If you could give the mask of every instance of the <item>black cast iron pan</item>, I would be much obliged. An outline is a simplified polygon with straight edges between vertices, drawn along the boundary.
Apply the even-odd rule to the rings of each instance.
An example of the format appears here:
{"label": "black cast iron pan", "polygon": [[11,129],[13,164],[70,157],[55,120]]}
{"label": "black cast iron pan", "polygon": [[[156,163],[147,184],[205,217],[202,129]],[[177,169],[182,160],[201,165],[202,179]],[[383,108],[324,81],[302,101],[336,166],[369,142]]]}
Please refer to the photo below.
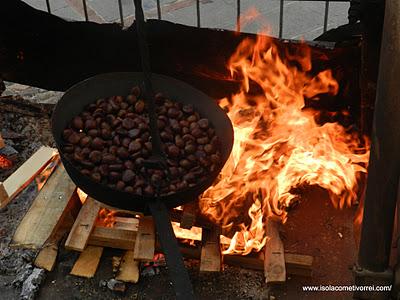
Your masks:
{"label": "black cast iron pan", "polygon": [[[114,207],[139,212],[149,213],[148,201],[152,201],[152,197],[137,196],[121,191],[117,191],[106,186],[96,183],[89,178],[81,174],[65,157],[62,150],[62,133],[71,119],[81,113],[87,104],[92,103],[98,99],[118,95],[127,95],[133,86],[141,85],[143,80],[142,73],[135,73],[125,72],[123,73],[111,73],[98,75],[83,81],[70,88],[63,96],[57,104],[52,117],[52,132],[64,166],[74,183],[86,193],[101,202]],[[224,111],[219,107],[215,101],[203,93],[185,83],[163,75],[152,74],[153,87],[155,92],[161,92],[173,100],[186,104],[192,104],[199,113],[210,120],[221,142],[221,162],[218,168],[208,176],[206,180],[195,186],[168,196],[163,196],[159,198],[169,209],[194,200],[213,183],[230,154],[233,144],[233,130],[231,122]]]}
{"label": "black cast iron pan", "polygon": [[165,255],[171,279],[173,283],[177,299],[194,299],[193,289],[174,235],[167,209],[181,205],[194,200],[213,183],[230,154],[233,144],[233,127],[228,117],[213,99],[185,83],[166,76],[152,74],[151,81],[154,91],[161,92],[171,99],[186,104],[192,104],[201,115],[209,119],[221,142],[221,162],[214,172],[210,173],[206,180],[195,186],[168,196],[149,197],[137,196],[128,193],[115,190],[95,182],[80,173],[65,157],[62,150],[63,142],[61,137],[64,129],[72,118],[82,112],[85,106],[101,98],[119,95],[127,95],[133,86],[142,85],[143,79],[143,73],[109,73],[93,77],[79,83],[68,90],[57,104],[52,117],[52,129],[54,138],[64,166],[74,183],[86,193],[97,200],[113,207],[145,213],[151,212],[154,218],[158,235]]}

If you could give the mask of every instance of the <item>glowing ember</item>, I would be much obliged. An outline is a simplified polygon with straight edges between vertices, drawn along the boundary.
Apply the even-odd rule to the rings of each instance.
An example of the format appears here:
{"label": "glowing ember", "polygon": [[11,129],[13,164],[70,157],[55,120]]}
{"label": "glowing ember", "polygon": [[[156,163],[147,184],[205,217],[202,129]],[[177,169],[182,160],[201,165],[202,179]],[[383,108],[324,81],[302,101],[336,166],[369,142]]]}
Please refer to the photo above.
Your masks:
{"label": "glowing ember", "polygon": [[[231,156],[221,172],[220,180],[203,194],[200,204],[202,212],[212,220],[222,225],[225,231],[234,232],[233,237],[224,253],[247,254],[253,250],[259,251],[264,246],[266,239],[264,220],[268,215],[277,214],[284,223],[287,215],[286,209],[298,196],[295,192],[295,188],[304,185],[317,185],[327,190],[334,205],[341,208],[345,205],[351,205],[356,200],[361,173],[366,171],[369,154],[368,149],[355,133],[351,133],[338,123],[317,124],[315,120],[319,113],[312,109],[303,110],[306,98],[317,100],[318,95],[326,93],[334,95],[338,92],[338,84],[328,69],[312,77],[308,74],[311,69],[310,49],[304,45],[296,56],[286,53],[285,60],[280,56],[276,45],[268,37],[258,36],[257,40],[245,39],[230,59],[229,67],[233,76],[243,78],[243,87],[240,93],[220,101],[220,106],[226,109],[234,126],[235,140]],[[252,88],[256,85],[262,89],[261,93]],[[247,211],[247,215],[242,212]]]}
{"label": "glowing ember", "polygon": [[10,160],[5,156],[0,154],[0,169],[8,169],[12,167],[13,165],[12,161]]}

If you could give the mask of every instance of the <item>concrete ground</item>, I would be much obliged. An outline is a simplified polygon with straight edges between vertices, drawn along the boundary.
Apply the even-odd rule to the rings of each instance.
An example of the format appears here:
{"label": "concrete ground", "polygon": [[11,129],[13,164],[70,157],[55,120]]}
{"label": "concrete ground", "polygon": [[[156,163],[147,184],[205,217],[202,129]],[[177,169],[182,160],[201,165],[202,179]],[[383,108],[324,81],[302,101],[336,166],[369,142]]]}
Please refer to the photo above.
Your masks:
{"label": "concrete ground", "polygon": [[[285,0],[283,22],[283,38],[311,40],[323,33],[325,2],[305,1],[304,2]],[[241,18],[244,19],[241,31],[255,33],[268,26],[271,35],[278,36],[279,32],[279,22],[280,0],[241,0]],[[200,0],[201,27],[206,27],[236,30],[237,0]],[[196,0],[160,0],[162,8],[162,18],[169,21],[193,26],[197,26],[196,5]],[[118,0],[87,0],[89,20],[97,22],[120,22],[118,6]],[[84,14],[82,0],[50,0],[51,13],[64,18],[74,20],[84,20]],[[347,14],[349,3],[339,2],[329,4],[328,30],[347,23]],[[122,4],[125,25],[129,25],[133,19],[134,9],[132,0],[121,0]],[[147,18],[157,18],[157,0],[143,0],[143,6]],[[45,0],[25,0],[23,1],[36,8],[43,10],[47,9]],[[254,11],[257,11],[257,17],[248,22],[248,17],[254,15]]]}

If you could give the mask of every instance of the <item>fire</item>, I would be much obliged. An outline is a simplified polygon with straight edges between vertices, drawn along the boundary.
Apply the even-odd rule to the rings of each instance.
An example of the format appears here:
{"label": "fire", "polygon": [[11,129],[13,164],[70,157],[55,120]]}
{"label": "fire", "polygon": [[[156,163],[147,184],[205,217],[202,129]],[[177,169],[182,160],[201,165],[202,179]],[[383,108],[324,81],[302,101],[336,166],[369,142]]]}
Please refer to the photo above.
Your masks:
{"label": "fire", "polygon": [[12,161],[10,160],[5,156],[0,154],[0,169],[8,169],[12,167],[13,165]]}
{"label": "fire", "polygon": [[99,226],[108,227],[113,227],[116,221],[115,217],[116,211],[110,210],[106,208],[101,208],[98,214],[97,223]]}
{"label": "fire", "polygon": [[[306,185],[317,185],[327,190],[335,207],[341,208],[345,205],[350,205],[356,201],[361,175],[366,172],[369,155],[368,144],[355,133],[348,130],[338,123],[317,124],[316,120],[320,112],[305,107],[305,98],[318,100],[318,95],[327,93],[333,95],[337,94],[339,87],[330,70],[323,71],[313,77],[310,75],[311,65],[311,51],[305,44],[296,55],[287,53],[282,57],[272,39],[265,36],[258,36],[256,40],[247,39],[242,42],[230,59],[229,66],[232,76],[242,79],[242,88],[240,93],[221,100],[219,105],[227,111],[234,126],[235,139],[232,153],[221,173],[219,181],[204,193],[200,202],[201,211],[213,221],[222,225],[225,232],[229,232],[232,237],[229,246],[225,249],[224,254],[247,254],[253,250],[258,251],[264,246],[267,239],[264,223],[267,216],[278,215],[284,223],[287,216],[287,208],[299,197],[296,193],[296,188]],[[247,215],[242,213],[247,210]]]}
{"label": "fire", "polygon": [[82,204],[84,204],[88,196],[88,195],[79,188],[78,187],[76,191],[80,201],[81,201]]}

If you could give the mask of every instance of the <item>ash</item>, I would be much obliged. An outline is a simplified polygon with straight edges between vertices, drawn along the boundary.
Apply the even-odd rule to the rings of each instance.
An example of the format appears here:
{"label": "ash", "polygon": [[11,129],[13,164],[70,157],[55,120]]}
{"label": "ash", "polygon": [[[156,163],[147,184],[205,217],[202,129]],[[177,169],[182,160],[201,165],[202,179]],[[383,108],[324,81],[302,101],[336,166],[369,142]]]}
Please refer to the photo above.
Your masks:
{"label": "ash", "polygon": [[[37,193],[35,185],[30,185],[15,199],[0,211],[0,287],[1,299],[33,299],[45,277],[45,272],[33,266],[33,261],[37,251],[22,249],[18,249],[9,247],[13,235],[18,225],[29,208]],[[49,121],[47,117],[33,117],[16,113],[4,112],[0,110],[0,125],[1,133],[4,138],[6,145],[15,149],[18,153],[11,169],[0,171],[0,181],[4,181],[11,174],[37,150],[43,145],[53,145],[53,140],[51,134]],[[14,96],[19,95],[28,100],[34,103],[55,103],[60,96],[60,93],[56,92],[47,91],[36,88],[5,82],[6,90],[1,96],[13,95]]]}
{"label": "ash", "polygon": [[[4,170],[0,172],[0,181],[3,181],[11,174],[38,149],[43,145],[53,146],[54,142],[51,133],[49,120],[47,116],[35,117],[25,115],[17,113],[4,112],[0,110],[0,127],[1,133],[4,138],[6,145],[10,146],[19,152],[16,161],[13,161],[14,167],[8,170]],[[42,89],[16,84],[5,82],[6,89],[1,96],[19,96],[33,103],[40,104],[55,104],[63,93],[58,92],[48,91]]]}

